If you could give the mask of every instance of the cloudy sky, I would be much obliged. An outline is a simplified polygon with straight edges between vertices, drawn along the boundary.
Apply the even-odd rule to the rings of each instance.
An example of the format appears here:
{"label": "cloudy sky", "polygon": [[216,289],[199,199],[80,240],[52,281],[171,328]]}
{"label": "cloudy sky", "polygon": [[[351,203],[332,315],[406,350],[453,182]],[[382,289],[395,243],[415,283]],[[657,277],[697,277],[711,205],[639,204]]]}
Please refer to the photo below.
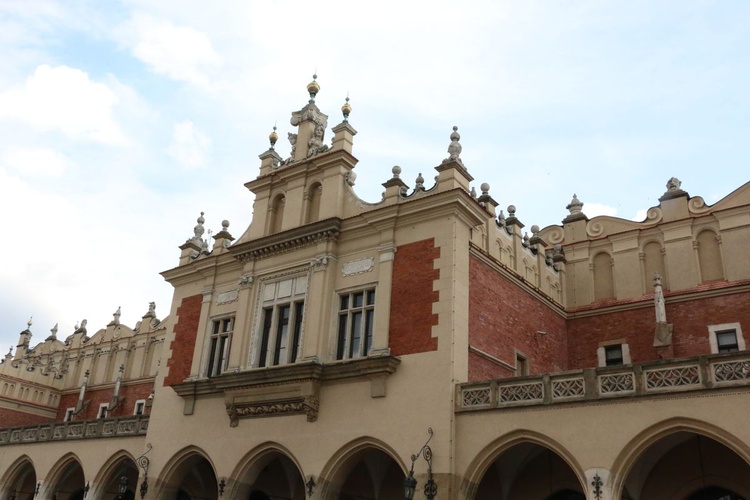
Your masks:
{"label": "cloudy sky", "polygon": [[[90,1],[0,0],[0,210],[5,236],[0,248],[0,348],[13,347],[30,316],[34,317],[32,344],[43,340],[56,322],[65,337],[81,319],[88,318],[90,333],[105,325],[120,305],[123,322],[132,326],[155,300],[160,318],[168,314],[172,288],[157,274],[178,264],[179,246],[190,236],[199,212],[206,211],[206,227],[218,232],[222,218],[230,220],[230,232],[239,237],[252,218],[252,197],[242,184],[256,176],[271,127],[277,122],[281,138],[290,130],[289,114],[307,103],[305,88],[315,70],[322,89],[316,102],[336,125],[346,93],[351,97],[358,179],[355,188],[366,201],[377,201],[393,165],[399,164],[408,184],[421,172],[427,177],[446,155],[452,125],[460,127],[463,160],[478,183],[489,182],[491,195],[504,207],[514,203],[525,226],[559,224],[575,191],[589,216],[606,213],[632,220],[657,203],[669,177],[680,177],[684,189],[713,203],[748,181],[750,114],[750,3],[743,1],[439,1],[281,1],[180,0]],[[290,147],[281,139],[276,149],[285,157]]]}

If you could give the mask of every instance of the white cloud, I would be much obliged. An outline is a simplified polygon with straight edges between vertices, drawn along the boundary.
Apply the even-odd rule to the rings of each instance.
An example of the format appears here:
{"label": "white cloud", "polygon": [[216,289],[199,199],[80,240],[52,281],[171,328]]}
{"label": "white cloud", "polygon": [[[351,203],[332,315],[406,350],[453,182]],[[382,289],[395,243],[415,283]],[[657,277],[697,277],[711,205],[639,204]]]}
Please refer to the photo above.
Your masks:
{"label": "white cloud", "polygon": [[136,15],[126,27],[128,43],[134,56],[150,66],[155,73],[165,75],[174,80],[190,82],[197,85],[206,85],[210,79],[210,74],[220,63],[220,57],[214,50],[210,39],[206,34],[191,27],[177,26],[169,22],[158,22],[149,16]]}
{"label": "white cloud", "polygon": [[205,165],[206,157],[211,146],[211,141],[209,137],[200,131],[196,129],[192,121],[188,120],[184,120],[175,125],[173,132],[173,140],[167,149],[167,153],[178,161],[183,166],[190,169],[199,168]]}
{"label": "white cloud", "polygon": [[616,216],[618,210],[614,207],[603,204],[586,202],[584,205],[583,212],[590,218],[598,216]]}
{"label": "white cloud", "polygon": [[642,222],[646,220],[648,211],[648,209],[641,209],[637,211],[635,215],[631,220],[638,222]]}
{"label": "white cloud", "polygon": [[82,71],[65,66],[51,67],[47,65],[39,65],[33,75],[29,76],[24,85],[0,93],[0,119],[18,120],[40,130],[59,130],[69,137],[76,139],[84,139],[111,144],[117,144],[125,141],[112,112],[120,99],[107,85],[90,80],[88,74]]}
{"label": "white cloud", "polygon": [[0,159],[0,165],[5,166],[14,171],[22,175],[28,175],[38,177],[59,177],[67,170],[76,164],[66,155],[56,150],[47,148],[41,148],[39,149],[13,149],[4,153]]}

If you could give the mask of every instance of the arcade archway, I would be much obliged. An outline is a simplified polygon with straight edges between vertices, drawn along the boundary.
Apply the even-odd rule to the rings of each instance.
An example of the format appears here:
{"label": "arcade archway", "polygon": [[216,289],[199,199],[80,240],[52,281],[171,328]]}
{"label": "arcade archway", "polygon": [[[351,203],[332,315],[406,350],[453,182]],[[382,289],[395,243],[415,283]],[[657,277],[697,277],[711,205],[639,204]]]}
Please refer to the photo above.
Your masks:
{"label": "arcade archway", "polygon": [[305,500],[306,496],[305,491],[304,479],[298,466],[286,451],[274,444],[263,449],[251,452],[246,460],[246,464],[237,475],[237,479],[232,491],[232,498],[258,500],[281,498],[292,500]]}
{"label": "arcade archway", "polygon": [[86,493],[84,473],[80,462],[74,455],[69,455],[61,460],[53,469],[50,480],[44,490],[46,492],[45,497],[57,500],[83,500]]}
{"label": "arcade archway", "polygon": [[165,469],[165,477],[161,485],[158,498],[168,500],[216,500],[218,496],[218,484],[214,468],[205,455],[198,450],[193,448],[184,451],[171,460],[171,464]]}
{"label": "arcade archway", "polygon": [[3,494],[2,498],[5,500],[30,500],[34,498],[36,483],[36,475],[34,467],[32,463],[28,458],[24,457],[19,460],[12,466],[8,470],[6,474],[2,479],[2,490]]}

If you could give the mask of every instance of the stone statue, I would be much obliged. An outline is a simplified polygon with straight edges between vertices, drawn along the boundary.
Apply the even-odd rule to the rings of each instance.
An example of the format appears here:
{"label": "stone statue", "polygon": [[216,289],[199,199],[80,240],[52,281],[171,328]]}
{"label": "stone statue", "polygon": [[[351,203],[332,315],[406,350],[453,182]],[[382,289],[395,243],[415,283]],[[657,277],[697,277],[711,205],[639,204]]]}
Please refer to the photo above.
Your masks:
{"label": "stone statue", "polygon": [[312,138],[308,141],[308,147],[307,156],[309,157],[324,151],[328,149],[328,148],[323,141],[325,129],[322,125],[316,125],[314,134]]}
{"label": "stone statue", "polygon": [[662,288],[661,277],[658,273],[654,273],[654,287],[655,291],[654,295],[654,299],[656,314],[656,323],[666,323],[667,321],[665,307],[665,301],[663,292]]}
{"label": "stone statue", "polygon": [[291,145],[291,159],[293,160],[295,155],[297,139],[298,135],[294,133],[289,132],[288,135],[288,139]]}
{"label": "stone statue", "polygon": [[155,302],[149,302],[149,306],[148,313],[150,316],[155,316]]}
{"label": "stone statue", "polygon": [[76,331],[75,329],[74,334],[78,333],[82,333],[85,335],[87,332],[86,326],[87,324],[87,320],[85,319],[84,318],[81,322],[80,327],[76,328]]}
{"label": "stone statue", "polygon": [[668,193],[670,191],[677,191],[681,189],[681,181],[675,177],[671,177],[668,181],[666,185]]}

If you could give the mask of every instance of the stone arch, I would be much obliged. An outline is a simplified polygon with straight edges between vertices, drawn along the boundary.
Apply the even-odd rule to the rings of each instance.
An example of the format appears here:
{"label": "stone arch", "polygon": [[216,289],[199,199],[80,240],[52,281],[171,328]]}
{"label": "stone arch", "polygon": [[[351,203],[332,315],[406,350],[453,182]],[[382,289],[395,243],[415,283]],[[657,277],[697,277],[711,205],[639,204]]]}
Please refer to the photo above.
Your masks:
{"label": "stone arch", "polygon": [[286,198],[284,193],[282,192],[274,195],[271,199],[268,210],[269,214],[269,234],[273,234],[281,231],[282,230],[285,213]]}
{"label": "stone arch", "polygon": [[257,446],[245,455],[233,472],[229,482],[229,488],[225,495],[230,498],[244,499],[265,498],[288,498],[292,500],[305,500],[305,482],[300,464],[289,450],[278,443],[269,442]]}
{"label": "stone arch", "polygon": [[719,243],[719,235],[712,229],[706,228],[699,231],[696,237],[695,242],[698,253],[698,258],[701,282],[711,281],[724,279],[723,265]]}
{"label": "stone arch", "polygon": [[63,456],[51,469],[49,474],[42,487],[42,494],[41,498],[51,497],[55,497],[59,500],[78,500],[83,498],[85,485],[85,477],[81,461],[76,454],[71,452]]}
{"label": "stone arch", "polygon": [[[395,450],[380,440],[370,437],[363,437],[352,441],[342,447],[331,457],[322,470],[318,487],[321,488],[321,498],[331,500],[345,500],[357,497],[348,495],[347,489],[350,478],[366,472],[368,468],[375,469],[375,473],[383,473],[382,480],[388,480],[388,486],[393,488],[384,490],[377,488],[378,484],[372,487],[377,490],[369,498],[383,499],[402,498],[402,486],[408,469]],[[391,463],[385,471],[382,467],[389,458]]]}
{"label": "stone arch", "polygon": [[[465,493],[465,498],[470,499],[479,498],[480,487],[488,472],[502,457],[510,452],[521,452],[529,456],[530,460],[517,470],[517,478],[524,474],[524,468],[533,467],[536,461],[540,458],[554,461],[554,465],[558,470],[562,466],[568,467],[569,473],[562,477],[553,486],[550,482],[547,495],[554,498],[555,494],[565,491],[585,492],[586,476],[580,465],[573,455],[558,442],[546,436],[536,432],[527,430],[519,430],[498,438],[484,447],[469,465],[465,474],[462,489]],[[516,498],[536,498],[535,494],[531,496],[525,495]],[[541,457],[540,453],[547,453],[551,454],[545,457]],[[544,485],[540,478],[539,484]],[[553,474],[548,474],[551,479]]]}
{"label": "stone arch", "polygon": [[139,470],[133,457],[130,453],[124,450],[120,450],[111,456],[100,469],[91,485],[91,498],[107,498],[116,496],[118,491],[119,482],[122,477],[127,477],[128,491],[124,499],[130,499],[135,498],[135,494],[139,483]]}
{"label": "stone arch", "polygon": [[611,299],[615,298],[613,264],[613,260],[610,254],[606,251],[599,251],[592,258],[594,293],[594,300],[597,301]]}
{"label": "stone arch", "polygon": [[310,223],[319,220],[320,216],[320,210],[323,191],[322,182],[316,179],[310,185],[304,194],[305,206],[305,216],[304,223]]}
{"label": "stone arch", "polygon": [[665,289],[669,289],[668,278],[666,270],[664,255],[664,248],[661,242],[654,239],[643,241],[641,248],[642,262],[644,277],[644,292],[648,293],[653,291],[653,278],[655,273],[659,273],[662,279],[662,284]]}
{"label": "stone arch", "polygon": [[166,500],[172,500],[184,498],[213,498],[217,496],[218,488],[216,469],[214,465],[203,450],[195,446],[188,446],[176,453],[167,463],[157,481],[155,498]]}
{"label": "stone arch", "polygon": [[[642,460],[647,456],[652,468],[669,453],[692,437],[705,438],[734,453],[739,461],[744,463],[750,477],[750,447],[734,435],[712,424],[689,418],[679,417],[657,423],[642,431],[628,442],[613,463],[610,476],[611,490],[614,498],[626,498],[634,493],[627,491],[626,484],[630,475],[636,466],[647,469],[649,465]],[[687,498],[704,485],[706,477],[696,478],[681,476],[679,485],[680,491],[675,498]],[[684,455],[689,447],[686,446],[678,451]],[[725,484],[712,484],[707,486],[727,487]],[[750,498],[750,489],[748,491],[743,495]],[[656,445],[661,445],[661,449],[655,449]],[[663,449],[672,445],[670,449]]]}
{"label": "stone arch", "polygon": [[22,455],[12,464],[8,468],[0,479],[0,498],[5,499],[14,498],[18,500],[33,500],[37,481],[36,476],[36,471],[32,460],[26,455]]}

